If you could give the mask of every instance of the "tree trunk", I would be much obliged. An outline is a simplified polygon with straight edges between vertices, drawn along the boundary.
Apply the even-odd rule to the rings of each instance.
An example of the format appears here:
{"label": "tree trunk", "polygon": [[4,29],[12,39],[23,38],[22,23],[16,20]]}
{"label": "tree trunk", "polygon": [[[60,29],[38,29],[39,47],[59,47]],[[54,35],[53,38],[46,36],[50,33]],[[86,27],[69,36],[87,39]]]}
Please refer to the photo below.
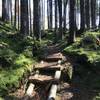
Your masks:
{"label": "tree trunk", "polygon": [[10,0],[10,15],[11,25],[13,25],[13,20],[12,9],[12,0]]}
{"label": "tree trunk", "polygon": [[14,26],[16,29],[17,21],[18,9],[18,0],[15,0],[15,11],[14,22]]}
{"label": "tree trunk", "polygon": [[18,30],[20,30],[20,11],[19,0],[18,1]]}
{"label": "tree trunk", "polygon": [[31,0],[29,0],[29,12],[30,18],[29,16],[30,20],[29,18],[30,22],[29,20],[30,32],[30,36],[32,36],[32,28],[31,17],[32,19],[31,10]]}
{"label": "tree trunk", "polygon": [[29,25],[28,12],[28,0],[21,0],[21,26],[20,31],[22,35],[27,36],[29,33]]}
{"label": "tree trunk", "polygon": [[57,0],[55,0],[55,39],[56,41],[57,33],[57,24],[58,20],[57,19],[58,16],[57,15],[58,8],[57,4]]}
{"label": "tree trunk", "polygon": [[99,3],[99,29],[100,27],[100,1]]}
{"label": "tree trunk", "polygon": [[91,25],[92,29],[95,29],[96,27],[96,0],[91,0]]}
{"label": "tree trunk", "polygon": [[8,15],[7,10],[7,0],[2,0],[2,21],[7,21],[7,15],[8,17],[7,13]]}
{"label": "tree trunk", "polygon": [[59,30],[58,39],[62,39],[63,38],[63,34],[62,23],[62,0],[58,0],[58,4],[59,16]]}
{"label": "tree trunk", "polygon": [[80,0],[80,11],[81,19],[81,23],[80,27],[81,33],[83,33],[85,29],[85,0]]}
{"label": "tree trunk", "polygon": [[50,15],[49,11],[50,13],[49,8],[49,0],[47,0],[47,14],[48,26],[48,30],[50,27],[50,16],[49,13]]}
{"label": "tree trunk", "polygon": [[90,0],[85,0],[85,5],[86,17],[86,28],[89,29],[90,27]]}
{"label": "tree trunk", "polygon": [[66,32],[66,9],[68,0],[65,0],[64,3],[64,16],[63,14],[64,20],[64,22],[63,29],[64,27],[63,31]]}
{"label": "tree trunk", "polygon": [[70,30],[68,42],[70,44],[74,42],[75,42],[75,38],[76,30],[76,20],[75,7],[75,0],[70,0],[70,6],[69,19],[69,25],[70,29],[69,32]]}
{"label": "tree trunk", "polygon": [[34,20],[33,18],[34,22],[34,26],[33,24],[34,28],[33,27],[34,31],[34,35],[37,40],[39,40],[39,36],[41,33],[41,28],[40,30],[41,26],[40,21],[41,20],[40,15],[40,0],[34,0]]}
{"label": "tree trunk", "polygon": [[52,29],[52,0],[49,0],[49,11],[50,15],[49,13],[50,17],[49,28]]}

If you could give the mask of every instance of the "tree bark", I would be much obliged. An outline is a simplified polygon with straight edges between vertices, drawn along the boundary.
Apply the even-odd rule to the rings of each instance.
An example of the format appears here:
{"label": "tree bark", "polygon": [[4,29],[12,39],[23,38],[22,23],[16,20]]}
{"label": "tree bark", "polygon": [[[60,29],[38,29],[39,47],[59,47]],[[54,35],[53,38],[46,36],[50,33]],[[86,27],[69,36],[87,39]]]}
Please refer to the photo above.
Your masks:
{"label": "tree bark", "polygon": [[81,33],[83,33],[85,29],[85,0],[81,0],[80,3],[80,12],[81,18],[81,22],[80,25],[81,23],[80,27]]}
{"label": "tree bark", "polygon": [[100,27],[100,1],[99,3],[99,29]]}
{"label": "tree bark", "polygon": [[58,9],[57,0],[55,0],[55,39],[56,41],[57,33],[57,28],[58,26],[57,27],[58,19],[57,21],[58,16],[57,15]]}
{"label": "tree bark", "polygon": [[21,24],[20,31],[22,35],[27,36],[29,33],[29,24],[28,11],[28,0],[21,0]]}
{"label": "tree bark", "polygon": [[29,12],[30,18],[29,16],[30,20],[29,18],[30,22],[29,20],[30,32],[30,36],[32,36],[32,28],[31,17],[32,19],[31,10],[31,0],[29,0]]}
{"label": "tree bark", "polygon": [[96,0],[91,0],[91,25],[92,29],[95,29],[96,27]]}
{"label": "tree bark", "polygon": [[58,0],[58,5],[59,17],[59,30],[58,39],[62,39],[63,38],[63,34],[62,21],[62,0]]}
{"label": "tree bark", "polygon": [[63,14],[64,20],[64,22],[63,29],[64,27],[63,31],[66,32],[66,9],[68,0],[65,0],[64,3],[64,16]]}
{"label": "tree bark", "polygon": [[49,13],[50,17],[49,28],[52,29],[52,0],[49,0],[49,9],[50,15]]}
{"label": "tree bark", "polygon": [[41,21],[40,12],[40,0],[34,0],[34,16],[33,21],[34,19],[34,26],[33,24],[34,29],[33,27],[34,31],[34,35],[37,40],[39,40],[39,37],[41,33],[41,28],[40,30],[41,26],[40,19]]}
{"label": "tree bark", "polygon": [[85,0],[85,6],[86,18],[86,28],[89,29],[90,27],[90,0]]}
{"label": "tree bark", "polygon": [[14,26],[16,29],[17,22],[18,10],[18,0],[15,0],[15,11],[14,22]]}
{"label": "tree bark", "polygon": [[75,42],[76,28],[76,20],[75,7],[75,0],[70,0],[70,6],[69,19],[69,32],[70,30],[68,42],[70,44]]}
{"label": "tree bark", "polygon": [[7,21],[7,15],[8,17],[7,8],[7,0],[2,0],[2,21]]}

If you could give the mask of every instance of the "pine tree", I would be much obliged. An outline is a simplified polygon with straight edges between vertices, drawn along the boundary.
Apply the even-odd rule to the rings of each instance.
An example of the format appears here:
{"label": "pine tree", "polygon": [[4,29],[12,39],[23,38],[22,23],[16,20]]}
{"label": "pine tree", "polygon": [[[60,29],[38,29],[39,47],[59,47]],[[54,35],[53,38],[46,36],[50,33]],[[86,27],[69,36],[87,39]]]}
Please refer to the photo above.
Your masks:
{"label": "pine tree", "polygon": [[27,36],[29,33],[29,24],[28,11],[28,0],[21,0],[21,24],[20,31],[22,35]]}
{"label": "pine tree", "polygon": [[76,28],[76,20],[75,7],[75,0],[70,0],[70,5],[69,18],[69,24],[70,29],[69,32],[70,30],[69,35],[68,43],[70,44],[74,42],[75,42]]}
{"label": "pine tree", "polygon": [[41,26],[40,21],[41,20],[40,13],[40,0],[34,0],[34,6],[33,4],[34,10],[34,16],[33,20],[34,24],[33,25],[34,29],[33,27],[34,33],[34,35],[37,40],[39,40],[39,37],[41,33],[41,28],[40,30]]}

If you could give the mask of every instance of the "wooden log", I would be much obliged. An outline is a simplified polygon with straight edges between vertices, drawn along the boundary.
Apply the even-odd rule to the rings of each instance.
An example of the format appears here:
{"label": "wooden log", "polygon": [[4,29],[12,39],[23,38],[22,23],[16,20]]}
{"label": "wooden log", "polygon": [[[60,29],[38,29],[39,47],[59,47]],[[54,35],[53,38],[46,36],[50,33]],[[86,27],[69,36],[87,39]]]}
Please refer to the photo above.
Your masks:
{"label": "wooden log", "polygon": [[32,76],[29,77],[29,82],[36,83],[40,83],[41,84],[49,82],[55,79],[51,76],[45,75],[38,75],[38,77]]}
{"label": "wooden log", "polygon": [[[26,96],[31,97],[35,86],[33,83],[30,83],[30,84],[26,92]],[[38,77],[39,75],[39,71],[36,71],[36,75],[35,73],[34,77]]]}
{"label": "wooden log", "polygon": [[52,66],[56,66],[58,63],[57,62],[53,62],[49,63],[47,62],[41,61],[39,64],[35,65],[35,68],[43,68]]}
{"label": "wooden log", "polygon": [[30,84],[26,92],[26,95],[30,97],[31,97],[34,90],[35,85],[31,83]]}
{"label": "wooden log", "polygon": [[54,78],[58,80],[59,80],[61,75],[61,71],[56,71],[55,73],[55,77]]}
{"label": "wooden log", "polygon": [[50,62],[55,61],[62,60],[63,59],[63,55],[60,53],[56,53],[49,55],[44,58],[45,60]]}
{"label": "wooden log", "polygon": [[55,100],[57,91],[57,85],[52,85],[51,88],[50,93],[48,99],[49,100]]}
{"label": "wooden log", "polygon": [[35,70],[46,71],[52,71],[59,70],[63,67],[60,65],[57,65],[53,66],[45,66],[41,67],[43,66],[39,67],[36,67]]}
{"label": "wooden log", "polygon": [[[56,83],[52,85],[50,91],[49,95],[48,100],[55,100],[56,98],[57,88],[58,84]],[[55,73],[55,77],[53,77],[57,80],[59,80],[61,75],[61,71],[56,71]]]}

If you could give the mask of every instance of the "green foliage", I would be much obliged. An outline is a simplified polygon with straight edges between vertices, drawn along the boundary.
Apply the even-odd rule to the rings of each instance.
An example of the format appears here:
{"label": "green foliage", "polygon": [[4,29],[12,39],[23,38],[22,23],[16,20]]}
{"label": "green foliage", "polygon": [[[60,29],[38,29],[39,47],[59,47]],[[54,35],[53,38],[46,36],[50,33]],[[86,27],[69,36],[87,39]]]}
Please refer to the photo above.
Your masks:
{"label": "green foliage", "polygon": [[1,96],[5,94],[11,90],[12,90],[12,88],[20,87],[19,86],[19,80],[21,80],[21,79],[26,72],[32,70],[32,64],[36,62],[36,60],[35,57],[33,61],[32,51],[32,47],[34,43],[33,38],[28,36],[23,39],[17,34],[16,33],[9,24],[4,24],[6,25],[2,24],[2,26],[0,23],[0,96]]}
{"label": "green foliage", "polygon": [[[100,34],[99,32],[95,33],[97,32],[88,32],[83,34],[85,35],[81,37],[83,38],[77,39],[79,40],[75,43],[69,46],[64,49],[64,53],[73,57],[74,58],[76,59],[74,60],[81,62],[79,63],[83,65],[80,66],[76,65],[77,71],[76,69],[76,73],[78,73],[82,79],[82,83],[83,81],[85,85],[86,83],[88,87],[88,85],[94,89],[100,89],[100,79],[98,74],[95,74],[98,73],[99,73],[100,69],[100,45],[96,44],[96,39],[99,38]],[[97,96],[96,99],[93,100],[99,100],[99,98],[100,96]],[[94,50],[95,46],[97,46],[96,49],[95,48]],[[89,43],[86,42],[90,41],[89,42]],[[94,73],[95,71],[96,73]]]}
{"label": "green foliage", "polygon": [[83,48],[97,49],[100,47],[100,44],[96,42],[99,42],[100,40],[100,33],[98,32],[86,32],[88,33],[84,34],[83,38],[82,36],[81,44]]}
{"label": "green foliage", "polygon": [[[80,67],[79,65],[76,65],[74,74],[79,76],[81,78],[80,81],[81,83],[79,84],[85,84],[86,86],[90,86],[88,87],[93,89],[94,90],[98,90],[96,91],[100,90],[100,78],[98,72],[99,74],[100,68],[100,44],[97,43],[97,39],[99,39],[100,41],[100,32],[86,32],[82,37],[78,38],[78,40],[73,44],[69,46],[64,49],[64,53],[73,57],[74,58],[76,59],[73,59],[79,62],[78,64],[80,63]],[[99,94],[92,100],[100,100],[100,94]]]}
{"label": "green foliage", "polygon": [[[96,38],[99,37],[100,33],[96,32],[98,33],[95,32],[91,33],[93,32],[89,33],[91,32],[87,33],[83,33],[85,34],[82,39],[79,39],[81,40],[71,45],[64,49],[64,52],[68,54],[74,55],[78,55],[81,56],[86,57],[86,60],[90,63],[94,65],[92,66],[96,66],[99,67],[100,61],[100,45],[97,45],[96,42]],[[93,48],[96,47],[96,49]]]}

